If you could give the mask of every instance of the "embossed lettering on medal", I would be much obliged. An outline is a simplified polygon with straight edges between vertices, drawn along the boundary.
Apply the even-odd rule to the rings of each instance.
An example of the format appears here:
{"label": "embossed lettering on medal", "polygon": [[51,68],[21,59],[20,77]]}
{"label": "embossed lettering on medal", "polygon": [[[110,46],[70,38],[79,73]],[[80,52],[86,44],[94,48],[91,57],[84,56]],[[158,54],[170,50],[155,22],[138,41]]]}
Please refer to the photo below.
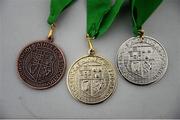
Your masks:
{"label": "embossed lettering on medal", "polygon": [[68,73],[67,84],[70,92],[74,98],[84,103],[89,104],[94,104],[102,102],[108,98],[112,94],[115,89],[116,85],[116,76],[115,71],[111,64],[108,61],[101,57],[97,56],[85,56],[87,57],[83,57],[78,60],[73,64]]}
{"label": "embossed lettering on medal", "polygon": [[17,65],[19,74],[23,81],[33,88],[38,89],[45,89],[51,87],[56,84],[57,84],[64,74],[65,70],[66,63],[65,62],[65,58],[63,52],[59,49],[53,44],[47,41],[38,41],[40,42],[35,42],[25,47],[20,54],[18,60]]}
{"label": "embossed lettering on medal", "polygon": [[167,68],[168,63],[168,59],[167,54],[163,46],[154,39],[150,37],[144,36],[143,41],[140,40],[143,38],[135,37],[131,38],[124,42],[120,47],[118,53],[118,67],[122,75],[130,82],[140,85],[146,85],[157,81],[161,79],[165,73]]}

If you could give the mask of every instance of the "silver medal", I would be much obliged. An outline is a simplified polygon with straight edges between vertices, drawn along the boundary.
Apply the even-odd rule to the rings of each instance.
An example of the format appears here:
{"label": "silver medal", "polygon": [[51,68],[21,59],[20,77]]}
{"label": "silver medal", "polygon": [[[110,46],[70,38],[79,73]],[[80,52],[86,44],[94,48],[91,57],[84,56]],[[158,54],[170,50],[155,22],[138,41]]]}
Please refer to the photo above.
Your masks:
{"label": "silver medal", "polygon": [[168,59],[167,54],[163,46],[159,43],[153,38],[146,36],[145,35],[143,41],[142,38],[138,37],[133,37],[124,42],[120,47],[118,53],[118,66],[119,70],[125,79],[126,79],[130,82],[139,85],[145,85],[153,83],[161,79],[165,73],[167,69],[168,63]]}

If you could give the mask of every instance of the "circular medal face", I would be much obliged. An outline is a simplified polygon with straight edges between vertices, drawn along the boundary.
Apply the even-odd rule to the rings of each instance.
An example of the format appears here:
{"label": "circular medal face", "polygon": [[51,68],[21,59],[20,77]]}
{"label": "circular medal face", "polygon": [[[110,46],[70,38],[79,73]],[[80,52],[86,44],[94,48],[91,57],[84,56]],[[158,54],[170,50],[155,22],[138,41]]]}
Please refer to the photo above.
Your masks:
{"label": "circular medal face", "polygon": [[25,47],[20,54],[17,64],[19,74],[22,79],[31,87],[35,89],[45,89],[53,86],[58,83],[64,74],[66,65],[65,58],[62,51],[55,46],[55,45],[45,41],[38,41],[40,42],[35,42]]}
{"label": "circular medal face", "polygon": [[84,103],[89,104],[94,104],[99,103],[107,99],[112,94],[115,89],[116,85],[116,74],[114,68],[111,64],[111,63],[104,59],[104,58],[97,56],[85,56],[87,57],[83,57],[78,60],[73,64],[68,73],[67,84],[69,90],[73,97],[78,100]]}
{"label": "circular medal face", "polygon": [[143,40],[143,42],[141,38],[137,37],[133,37],[124,42],[120,47],[118,53],[118,67],[121,73],[129,82],[139,85],[146,85],[157,81],[161,79],[165,73],[168,65],[168,59],[167,54],[163,46],[154,39],[150,37],[145,36]]}

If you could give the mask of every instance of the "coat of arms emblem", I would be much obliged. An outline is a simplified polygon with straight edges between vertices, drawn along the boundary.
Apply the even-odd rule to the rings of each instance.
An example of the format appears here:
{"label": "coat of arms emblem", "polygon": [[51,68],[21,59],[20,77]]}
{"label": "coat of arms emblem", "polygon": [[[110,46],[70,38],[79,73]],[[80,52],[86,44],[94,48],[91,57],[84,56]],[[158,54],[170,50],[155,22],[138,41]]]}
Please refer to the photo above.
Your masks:
{"label": "coat of arms emblem", "polygon": [[26,68],[28,72],[35,81],[39,81],[44,80],[45,77],[50,76],[53,74],[53,64],[55,60],[55,59],[54,55],[51,52],[43,50],[35,50],[33,51],[29,54],[27,60],[29,60],[25,62],[27,62],[27,66]]}
{"label": "coat of arms emblem", "polygon": [[152,66],[154,61],[153,57],[153,53],[154,51],[152,47],[146,44],[140,46],[136,46],[136,45],[131,48],[130,49],[127,56],[126,57],[125,64],[127,68],[129,71],[130,72],[139,76],[143,78],[146,78],[151,75]]}
{"label": "coat of arms emblem", "polygon": [[90,95],[91,96],[96,96],[105,86],[105,81],[103,73],[104,73],[103,69],[101,65],[90,65],[86,66],[86,65],[82,67],[79,71],[79,83],[81,91],[82,91],[86,94]]}

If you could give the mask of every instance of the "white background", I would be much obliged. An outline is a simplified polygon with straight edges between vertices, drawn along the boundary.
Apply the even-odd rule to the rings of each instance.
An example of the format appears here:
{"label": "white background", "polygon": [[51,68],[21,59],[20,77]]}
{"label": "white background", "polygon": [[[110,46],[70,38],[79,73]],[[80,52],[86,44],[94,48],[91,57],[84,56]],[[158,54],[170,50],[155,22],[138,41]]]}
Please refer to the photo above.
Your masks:
{"label": "white background", "polygon": [[[179,36],[180,32],[180,0],[165,0],[155,12],[148,20],[143,27],[147,35],[156,38],[166,49],[169,59],[169,64],[167,72],[161,81],[155,84],[143,87],[138,86],[131,84],[122,78],[117,71],[118,79],[118,86],[115,92],[111,98],[100,104],[96,105],[87,105],[77,102],[70,94],[66,86],[66,80],[67,72],[59,84],[47,90],[34,90],[26,86],[18,76],[16,69],[16,60],[20,50],[26,45],[36,40],[41,40],[46,38],[49,28],[49,27],[46,21],[49,13],[49,0],[0,0],[0,118],[180,118],[180,40]],[[86,4],[85,0],[78,0],[61,15],[58,22],[55,38],[55,43],[64,50],[66,56],[68,69],[72,63],[80,57],[87,54],[87,41],[85,40],[86,28]],[[99,55],[101,55],[110,60],[116,65],[116,54],[119,47],[124,41],[133,36],[131,27],[130,8],[125,6],[120,13],[108,32],[94,42],[95,47]]]}

